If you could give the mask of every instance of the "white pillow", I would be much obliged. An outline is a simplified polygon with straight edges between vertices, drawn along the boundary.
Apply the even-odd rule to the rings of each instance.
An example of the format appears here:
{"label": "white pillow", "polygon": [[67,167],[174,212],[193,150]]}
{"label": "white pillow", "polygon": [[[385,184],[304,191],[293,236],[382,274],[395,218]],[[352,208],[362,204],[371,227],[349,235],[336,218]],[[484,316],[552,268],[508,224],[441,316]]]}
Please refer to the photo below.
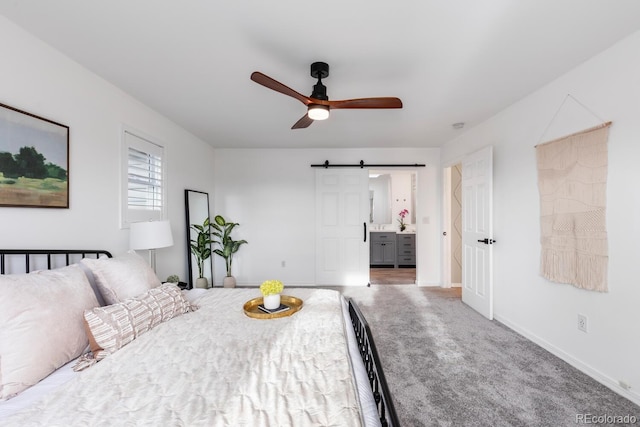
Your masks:
{"label": "white pillow", "polygon": [[0,275],[0,400],[8,399],[41,380],[55,370],[81,354],[89,343],[84,328],[83,310],[96,307],[98,302],[85,274],[79,266],[73,265],[48,271],[38,271],[27,274]]}
{"label": "white pillow", "polygon": [[[80,263],[76,265],[78,265],[82,268],[95,294],[99,304],[101,306],[107,305],[97,285],[95,277],[90,268],[86,264]],[[102,255],[97,259],[108,259],[107,255]]]}
{"label": "white pillow", "polygon": [[85,258],[81,262],[90,269],[94,276],[98,287],[107,305],[109,305],[117,303],[144,293],[150,289],[160,286],[161,282],[149,265],[141,256],[131,250],[130,252],[113,258],[99,259],[91,259]]}

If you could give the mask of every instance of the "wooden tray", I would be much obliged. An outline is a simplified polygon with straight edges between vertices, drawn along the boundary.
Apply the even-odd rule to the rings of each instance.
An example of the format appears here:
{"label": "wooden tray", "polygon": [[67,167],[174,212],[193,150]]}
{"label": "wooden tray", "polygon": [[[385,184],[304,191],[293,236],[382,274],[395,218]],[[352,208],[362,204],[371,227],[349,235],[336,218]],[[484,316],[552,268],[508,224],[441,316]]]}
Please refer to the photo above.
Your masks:
{"label": "wooden tray", "polygon": [[276,313],[266,313],[259,309],[258,306],[263,303],[263,297],[254,298],[246,302],[243,307],[245,314],[250,317],[258,319],[270,319],[290,316],[301,309],[303,305],[303,301],[301,299],[291,296],[281,295],[281,303],[290,307],[290,309],[288,310]]}

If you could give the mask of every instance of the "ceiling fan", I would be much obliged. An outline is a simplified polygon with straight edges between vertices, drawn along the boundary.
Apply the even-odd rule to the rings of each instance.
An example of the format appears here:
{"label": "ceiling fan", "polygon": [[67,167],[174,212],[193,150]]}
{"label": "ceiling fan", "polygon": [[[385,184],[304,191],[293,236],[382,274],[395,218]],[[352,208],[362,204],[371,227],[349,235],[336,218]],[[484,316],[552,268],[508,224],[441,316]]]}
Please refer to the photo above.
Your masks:
{"label": "ceiling fan", "polygon": [[311,64],[311,76],[318,79],[317,83],[313,86],[313,91],[310,97],[305,96],[264,74],[256,71],[251,74],[251,80],[268,88],[297,99],[308,107],[307,113],[292,126],[292,129],[308,128],[314,120],[323,120],[328,118],[330,110],[335,109],[381,109],[402,108],[402,102],[399,98],[391,97],[362,98],[356,99],[330,101],[327,96],[326,92],[326,88],[322,83],[322,79],[329,76],[329,65],[323,62],[315,62]]}

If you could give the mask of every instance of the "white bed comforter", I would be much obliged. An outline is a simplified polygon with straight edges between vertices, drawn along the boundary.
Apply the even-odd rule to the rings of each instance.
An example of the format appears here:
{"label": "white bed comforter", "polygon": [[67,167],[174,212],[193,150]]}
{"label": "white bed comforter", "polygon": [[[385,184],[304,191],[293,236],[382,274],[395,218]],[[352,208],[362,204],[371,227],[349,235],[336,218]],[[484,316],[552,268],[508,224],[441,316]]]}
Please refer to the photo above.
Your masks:
{"label": "white bed comforter", "polygon": [[211,289],[195,302],[201,309],[173,319],[144,334],[124,348],[83,372],[60,390],[34,406],[5,420],[6,425],[27,426],[105,426],[128,425],[175,426],[362,426],[362,420],[348,352],[339,293],[328,290],[292,289],[285,293],[304,299],[303,309],[292,316],[278,319],[260,320],[247,317],[242,310],[244,302],[257,296],[255,289]]}

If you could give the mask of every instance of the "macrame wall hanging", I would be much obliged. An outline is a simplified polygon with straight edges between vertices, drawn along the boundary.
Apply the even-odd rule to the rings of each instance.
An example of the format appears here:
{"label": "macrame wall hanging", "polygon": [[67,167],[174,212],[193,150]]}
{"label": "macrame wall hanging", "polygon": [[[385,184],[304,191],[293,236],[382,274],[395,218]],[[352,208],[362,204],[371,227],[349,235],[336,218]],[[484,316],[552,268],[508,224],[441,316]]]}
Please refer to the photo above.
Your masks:
{"label": "macrame wall hanging", "polygon": [[610,121],[594,127],[535,146],[536,150],[538,177],[538,185],[540,196],[541,244],[541,254],[540,271],[542,276],[551,281],[570,284],[583,289],[604,292],[608,291],[607,277],[608,259],[608,249],[606,223],[606,196],[608,157],[607,146]]}

